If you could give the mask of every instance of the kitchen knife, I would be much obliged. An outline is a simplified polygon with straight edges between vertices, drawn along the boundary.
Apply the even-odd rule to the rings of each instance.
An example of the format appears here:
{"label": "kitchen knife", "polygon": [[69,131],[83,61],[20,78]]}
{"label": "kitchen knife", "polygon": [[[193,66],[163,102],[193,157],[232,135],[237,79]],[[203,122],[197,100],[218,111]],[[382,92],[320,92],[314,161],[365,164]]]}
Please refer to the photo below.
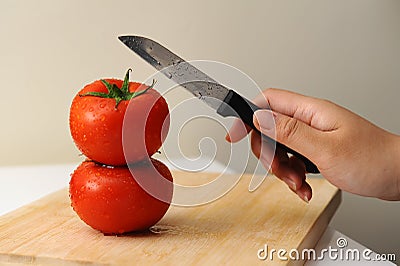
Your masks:
{"label": "kitchen knife", "polygon": [[[234,91],[225,87],[198,69],[155,41],[141,36],[118,36],[119,40],[123,42],[126,46],[137,54],[167,77],[188,90],[197,97],[216,110],[218,114],[224,117],[233,116],[239,118],[254,130],[258,131],[253,124],[253,113],[260,108]],[[276,147],[283,150],[287,153],[291,154],[302,160],[308,173],[319,173],[317,166],[304,156],[288,147],[276,141]],[[262,134],[262,137],[267,139],[268,141],[275,142],[274,140]]]}

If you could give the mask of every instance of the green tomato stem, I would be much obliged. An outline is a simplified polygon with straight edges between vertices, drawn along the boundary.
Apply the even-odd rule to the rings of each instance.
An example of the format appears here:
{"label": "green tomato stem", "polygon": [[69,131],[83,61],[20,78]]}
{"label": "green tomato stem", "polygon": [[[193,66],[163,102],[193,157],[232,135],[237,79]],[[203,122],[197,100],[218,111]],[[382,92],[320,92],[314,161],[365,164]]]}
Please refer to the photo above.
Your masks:
{"label": "green tomato stem", "polygon": [[115,107],[116,110],[118,106],[121,101],[130,100],[141,95],[145,93],[150,89],[153,88],[156,82],[153,78],[153,80],[152,84],[145,89],[140,91],[130,92],[129,89],[129,73],[133,70],[129,68],[127,72],[126,72],[124,80],[121,88],[114,84],[111,84],[107,81],[103,79],[100,81],[104,84],[108,91],[108,93],[98,92],[89,92],[82,94],[78,95],[82,97],[89,96],[91,96],[103,98],[108,98],[115,99],[116,102]]}

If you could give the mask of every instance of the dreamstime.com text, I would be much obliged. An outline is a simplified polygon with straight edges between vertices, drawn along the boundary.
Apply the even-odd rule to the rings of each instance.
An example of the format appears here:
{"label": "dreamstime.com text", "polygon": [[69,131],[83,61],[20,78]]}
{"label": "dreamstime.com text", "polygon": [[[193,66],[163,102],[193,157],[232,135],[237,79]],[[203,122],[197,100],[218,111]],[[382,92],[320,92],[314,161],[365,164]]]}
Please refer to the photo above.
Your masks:
{"label": "dreamstime.com text", "polygon": [[330,246],[327,248],[325,248],[318,252],[314,249],[304,249],[300,250],[294,249],[288,250],[283,248],[279,249],[269,248],[267,244],[257,251],[257,256],[259,260],[265,260],[274,261],[278,260],[282,261],[293,260],[303,260],[301,261],[311,260],[315,261],[327,259],[335,261],[358,261],[362,260],[367,261],[396,261],[396,254],[392,253],[384,254],[378,254],[367,248],[362,250],[357,249],[353,248],[346,248],[348,244],[347,240],[343,237],[339,237],[336,242],[337,247]]}

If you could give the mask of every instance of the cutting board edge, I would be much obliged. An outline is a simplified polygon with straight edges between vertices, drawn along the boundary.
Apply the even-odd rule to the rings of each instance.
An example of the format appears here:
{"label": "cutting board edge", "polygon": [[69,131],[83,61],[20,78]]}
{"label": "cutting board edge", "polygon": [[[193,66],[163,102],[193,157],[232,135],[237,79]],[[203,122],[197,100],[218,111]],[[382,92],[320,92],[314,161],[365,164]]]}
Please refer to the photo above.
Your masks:
{"label": "cutting board edge", "polygon": [[[326,206],[319,217],[312,225],[308,233],[309,237],[304,239],[299,245],[297,249],[300,251],[306,249],[311,249],[315,247],[328,226],[332,218],[336,212],[340,205],[342,201],[342,191],[338,188],[335,194],[330,201]],[[287,265],[303,265],[307,261],[301,260],[295,261],[289,260]],[[326,216],[321,214],[326,213]]]}
{"label": "cutting board edge", "polygon": [[79,260],[63,259],[44,256],[39,256],[35,257],[30,255],[22,255],[10,254],[0,253],[0,265],[16,265],[14,266],[21,265],[50,265],[68,266],[89,265],[97,265],[102,266],[107,264],[97,263],[99,262],[94,263],[90,261]]}

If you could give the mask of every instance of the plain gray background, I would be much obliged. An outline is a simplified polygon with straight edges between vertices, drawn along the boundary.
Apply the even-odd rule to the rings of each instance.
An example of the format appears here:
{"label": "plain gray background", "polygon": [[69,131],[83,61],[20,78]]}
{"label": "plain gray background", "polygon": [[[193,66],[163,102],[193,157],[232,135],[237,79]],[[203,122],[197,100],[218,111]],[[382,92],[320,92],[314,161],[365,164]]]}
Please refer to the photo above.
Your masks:
{"label": "plain gray background", "polygon": [[[389,131],[400,134],[398,101],[400,94],[400,1],[393,0],[281,1],[127,1],[55,1],[45,0],[27,1],[1,0],[0,5],[0,72],[2,91],[0,110],[2,121],[0,133],[0,165],[44,164],[78,162],[82,159],[71,141],[68,126],[68,109],[74,94],[86,84],[101,77],[121,77],[129,67],[133,68],[132,80],[144,81],[155,71],[120,44],[116,37],[121,34],[138,34],[154,38],[188,59],[215,60],[234,66],[250,76],[262,88],[277,87],[331,100],[350,109]],[[332,226],[363,244],[379,252],[400,252],[400,204],[355,196],[344,193],[343,203],[332,222]],[[179,142],[186,156],[198,154],[198,147],[195,141],[206,135],[213,137],[221,152],[228,147],[222,138],[226,135],[220,127],[203,121],[186,130]],[[244,88],[234,88],[250,98],[254,96]],[[248,170],[252,169],[256,161],[252,157]],[[171,95],[167,101],[175,101]]]}

